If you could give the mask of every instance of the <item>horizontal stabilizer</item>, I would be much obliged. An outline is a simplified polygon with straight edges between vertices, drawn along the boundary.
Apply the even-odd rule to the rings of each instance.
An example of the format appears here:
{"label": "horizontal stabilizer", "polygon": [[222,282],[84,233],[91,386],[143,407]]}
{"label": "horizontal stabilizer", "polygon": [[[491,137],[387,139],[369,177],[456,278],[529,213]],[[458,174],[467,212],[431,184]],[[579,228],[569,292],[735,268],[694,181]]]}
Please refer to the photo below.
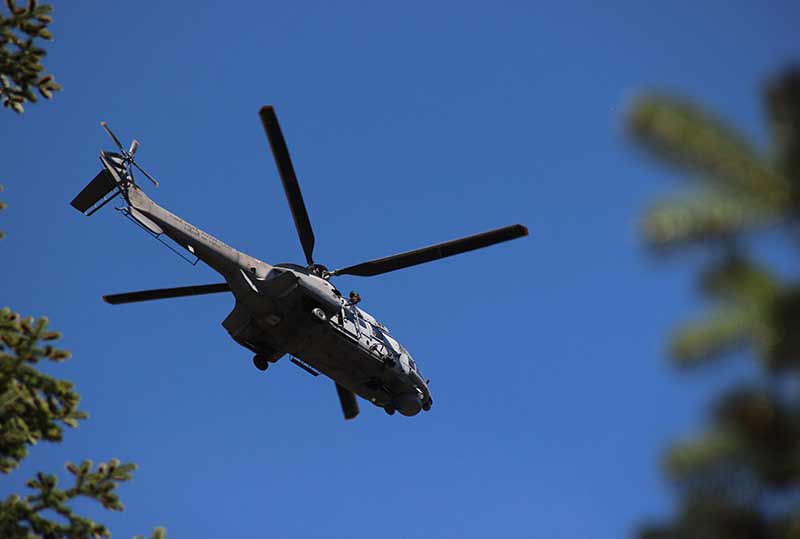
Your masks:
{"label": "horizontal stabilizer", "polygon": [[104,168],[96,176],[71,202],[70,204],[80,212],[85,213],[93,206],[102,199],[117,186],[108,170]]}

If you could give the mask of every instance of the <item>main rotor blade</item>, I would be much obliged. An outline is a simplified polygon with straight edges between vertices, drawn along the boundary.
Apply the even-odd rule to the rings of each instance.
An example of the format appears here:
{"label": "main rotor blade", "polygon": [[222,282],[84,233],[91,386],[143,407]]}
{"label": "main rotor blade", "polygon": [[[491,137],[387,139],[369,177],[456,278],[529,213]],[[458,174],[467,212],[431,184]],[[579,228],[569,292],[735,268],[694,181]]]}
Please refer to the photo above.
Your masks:
{"label": "main rotor blade", "polygon": [[283,185],[284,189],[296,227],[308,265],[313,264],[313,251],[315,239],[308,215],[284,137],[280,127],[273,106],[263,106],[259,112]]}
{"label": "main rotor blade", "polygon": [[166,299],[180,297],[201,295],[225,292],[230,290],[228,283],[219,283],[217,284],[199,285],[171,288],[148,290],[108,295],[103,296],[103,300],[113,305],[160,299]]}
{"label": "main rotor blade", "polygon": [[110,129],[105,121],[101,121],[101,125],[105,131],[106,131],[116,144],[122,153],[124,154],[125,150],[122,144],[119,140]]}
{"label": "main rotor blade", "polygon": [[352,392],[336,383],[337,392],[345,419],[347,420],[355,418],[359,413],[359,407],[355,396]]}
{"label": "main rotor blade", "polygon": [[372,276],[448,257],[528,235],[528,231],[525,226],[517,224],[486,232],[395,255],[358,264],[341,269],[333,271],[332,275]]}

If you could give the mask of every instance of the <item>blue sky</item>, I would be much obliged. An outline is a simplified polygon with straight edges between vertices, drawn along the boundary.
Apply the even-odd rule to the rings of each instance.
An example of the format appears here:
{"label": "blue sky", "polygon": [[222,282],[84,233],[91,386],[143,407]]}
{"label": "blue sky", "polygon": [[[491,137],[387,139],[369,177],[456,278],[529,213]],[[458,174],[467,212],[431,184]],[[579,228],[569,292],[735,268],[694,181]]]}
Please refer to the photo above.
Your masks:
{"label": "blue sky", "polygon": [[[46,65],[66,88],[53,101],[30,106],[24,115],[0,114],[2,197],[10,206],[2,215],[3,302],[26,314],[47,314],[75,357],[52,372],[76,382],[91,417],[59,447],[41,445],[0,490],[3,496],[39,469],[61,469],[65,460],[121,458],[141,465],[133,481],[121,489],[127,511],[110,515],[86,506],[121,538],[165,524],[171,537],[582,537],[628,537],[638,521],[670,513],[671,495],[656,466],[666,443],[701,428],[703,405],[720,385],[746,368],[683,376],[670,369],[662,353],[669,328],[698,311],[689,265],[683,260],[659,263],[645,255],[636,236],[636,220],[648,204],[681,185],[682,178],[644,158],[623,135],[622,117],[630,98],[646,88],[664,88],[708,104],[762,144],[766,138],[758,99],[761,81],[800,56],[793,2],[671,2],[657,6],[639,2],[482,2],[361,2],[117,3],[58,1]],[[336,287],[361,293],[363,307],[385,323],[414,356],[432,382],[433,412],[405,419],[365,404],[357,421],[343,422],[331,381],[310,377],[286,360],[262,374],[219,325],[234,305],[223,295],[113,307],[99,301],[103,293],[217,281],[211,269],[186,264],[110,210],[86,219],[67,204],[98,170],[98,150],[112,146],[98,124],[105,119],[126,143],[135,136],[143,143],[137,160],[162,182],[147,191],[159,203],[233,246],[269,262],[300,262],[303,256],[257,113],[261,104],[275,104],[317,235],[316,258],[333,268],[517,222],[529,226],[530,237],[466,255],[374,278],[339,277]]]}

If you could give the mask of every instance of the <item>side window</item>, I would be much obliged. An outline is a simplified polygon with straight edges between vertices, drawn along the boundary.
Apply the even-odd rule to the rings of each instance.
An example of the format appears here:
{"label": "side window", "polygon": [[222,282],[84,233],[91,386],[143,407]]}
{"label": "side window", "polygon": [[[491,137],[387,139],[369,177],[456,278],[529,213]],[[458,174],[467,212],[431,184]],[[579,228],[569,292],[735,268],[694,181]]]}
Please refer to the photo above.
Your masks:
{"label": "side window", "polygon": [[344,315],[343,325],[346,331],[347,331],[354,336],[358,334],[358,328],[356,319],[352,311],[346,307],[343,309]]}
{"label": "side window", "polygon": [[400,346],[398,342],[388,334],[384,334],[389,345],[395,352],[395,353],[400,354],[401,350],[400,351]]}

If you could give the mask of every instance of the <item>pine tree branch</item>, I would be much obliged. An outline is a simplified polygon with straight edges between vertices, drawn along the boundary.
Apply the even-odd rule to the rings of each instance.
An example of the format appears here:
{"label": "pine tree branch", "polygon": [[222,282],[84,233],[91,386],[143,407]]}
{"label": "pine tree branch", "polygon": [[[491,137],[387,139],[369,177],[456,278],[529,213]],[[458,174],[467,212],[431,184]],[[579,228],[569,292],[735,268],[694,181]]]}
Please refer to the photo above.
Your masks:
{"label": "pine tree branch", "polygon": [[768,115],[768,123],[773,136],[774,153],[776,158],[776,166],[781,169],[792,184],[795,192],[800,191],[800,69],[794,69],[783,73],[767,84],[765,94],[765,108]]}
{"label": "pine tree branch", "polygon": [[770,225],[780,227],[795,239],[800,212],[800,68],[783,73],[767,85],[766,105],[773,137],[772,159],[762,157],[735,131],[694,104],[676,98],[646,95],[632,107],[628,126],[636,142],[668,164],[681,167],[706,184],[702,197],[663,203],[647,214],[643,231],[646,240],[660,249],[714,240],[711,265],[698,276],[699,291],[719,305],[713,314],[678,330],[671,342],[671,353],[679,366],[699,366],[741,350],[750,353],[759,372],[748,386],[725,390],[714,406],[708,429],[672,447],[664,462],[666,472],[681,497],[677,512],[665,522],[649,524],[639,530],[639,537],[651,539],[742,538],[800,537],[800,429],[800,398],[796,397],[800,367],[800,280],[791,265],[757,262],[758,258],[744,254],[739,236]]}
{"label": "pine tree branch", "polygon": [[707,316],[703,319],[685,325],[676,330],[670,341],[670,355],[679,367],[695,367],[726,356],[733,351],[752,345],[764,315],[756,308],[745,308],[727,307]]}
{"label": "pine tree branch", "polygon": [[5,16],[0,12],[0,99],[5,107],[21,114],[24,110],[24,102],[37,102],[36,90],[43,98],[51,99],[54,92],[62,89],[51,74],[44,73],[45,69],[41,62],[47,53],[36,44],[41,40],[52,40],[52,35],[47,27],[52,21],[51,15],[52,6],[45,4],[40,5],[34,0],[29,0],[27,6],[19,7],[14,0],[5,0],[9,13]]}
{"label": "pine tree branch", "polygon": [[740,198],[717,192],[695,192],[685,196],[661,202],[646,212],[641,224],[641,233],[648,246],[660,252],[693,245],[700,245],[712,241],[729,240],[739,234],[775,224],[778,218],[766,208],[755,207],[751,204],[742,202]]}
{"label": "pine tree branch", "polygon": [[[0,537],[7,539],[20,539],[32,537],[43,537],[57,539],[93,539],[111,536],[109,530],[103,525],[74,513],[69,504],[81,498],[97,501],[106,509],[118,511],[124,509],[116,493],[117,486],[131,478],[131,472],[136,466],[132,464],[121,464],[116,458],[106,463],[101,463],[93,470],[91,461],[85,461],[79,466],[67,462],[66,468],[74,477],[74,486],[66,490],[58,489],[58,480],[55,475],[38,473],[35,478],[28,481],[26,486],[35,492],[23,497],[12,495],[0,504]],[[53,519],[47,515],[51,511],[60,516],[61,520]]]}
{"label": "pine tree branch", "polygon": [[41,440],[59,441],[63,438],[63,426],[76,427],[79,421],[88,416],[77,408],[80,398],[70,382],[52,377],[34,368],[39,361],[63,362],[69,357],[68,353],[55,347],[51,343],[60,337],[59,333],[47,330],[48,322],[46,318],[35,320],[31,318],[24,319],[4,307],[0,312],[0,404],[0,472],[7,473],[14,469],[27,454],[28,448]]}
{"label": "pine tree branch", "polygon": [[790,202],[790,187],[787,180],[771,168],[744,139],[740,134],[695,105],[685,101],[665,96],[647,95],[637,100],[630,109],[627,123],[630,133],[640,145],[665,162],[700,174],[699,179],[710,181],[719,189],[741,199],[742,204],[749,204],[772,211],[783,211]]}
{"label": "pine tree branch", "polygon": [[[69,357],[68,353],[53,346],[52,342],[60,338],[60,334],[49,330],[47,318],[22,318],[8,309],[0,309],[0,472],[10,473],[27,454],[28,448],[41,440],[61,441],[63,426],[75,427],[87,415],[78,409],[79,396],[70,383],[41,373],[36,367],[41,361],[62,362]],[[40,472],[25,484],[34,492],[25,496],[13,495],[0,502],[0,536],[4,539],[92,539],[111,536],[106,527],[74,512],[71,505],[80,499],[94,500],[108,510],[117,511],[124,509],[117,493],[118,485],[131,479],[136,466],[113,459],[95,466],[87,459],[79,465],[68,462],[65,466],[74,483],[67,489],[59,489],[57,476]],[[163,527],[153,531],[153,538],[165,538]]]}
{"label": "pine tree branch", "polygon": [[723,258],[718,260],[700,274],[699,283],[701,292],[713,299],[734,302],[744,305],[768,305],[776,300],[782,289],[782,285],[773,274],[760,264],[736,251],[727,253]]}

